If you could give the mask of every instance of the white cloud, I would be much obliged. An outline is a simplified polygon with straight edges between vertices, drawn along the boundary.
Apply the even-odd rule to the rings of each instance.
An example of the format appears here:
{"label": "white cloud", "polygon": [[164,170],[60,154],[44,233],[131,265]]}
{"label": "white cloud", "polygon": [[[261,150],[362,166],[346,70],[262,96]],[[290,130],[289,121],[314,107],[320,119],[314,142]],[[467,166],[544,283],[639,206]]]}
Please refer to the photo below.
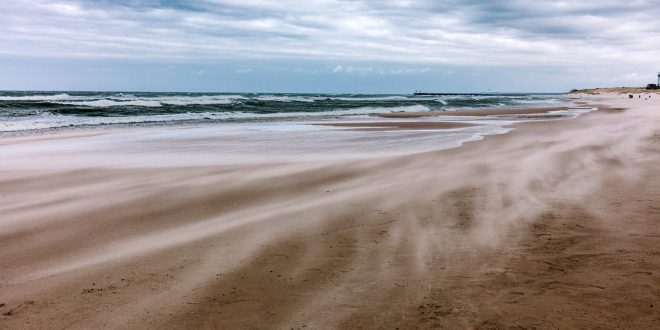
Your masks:
{"label": "white cloud", "polygon": [[407,68],[405,69],[392,69],[388,70],[389,73],[393,75],[408,74],[415,74],[426,73],[430,72],[430,68],[424,68],[420,69],[412,68]]}
{"label": "white cloud", "polygon": [[429,68],[393,68],[389,69],[368,67],[363,67],[349,66],[337,65],[332,69],[332,73],[337,73],[354,74],[363,75],[372,74],[383,75],[387,74],[392,75],[418,74],[422,74],[430,72],[432,70]]}
{"label": "white cloud", "polygon": [[331,71],[334,73],[356,74],[360,75],[373,74],[381,74],[385,73],[385,71],[381,69],[375,69],[371,67],[362,67],[346,66],[338,65]]}
{"label": "white cloud", "polygon": [[85,72],[90,73],[95,73],[99,74],[106,73],[110,73],[115,72],[115,69],[111,68],[100,68],[93,67],[86,69]]}
{"label": "white cloud", "polygon": [[655,83],[656,81],[656,75],[654,74],[647,74],[649,73],[640,74],[636,72],[632,72],[634,73],[627,74],[625,75],[620,79],[629,83],[638,84],[642,85],[650,83]]}
{"label": "white cloud", "polygon": [[342,72],[344,71],[344,67],[341,65],[337,65],[332,71],[333,73],[337,73]]}
{"label": "white cloud", "polygon": [[[353,1],[331,0],[304,1],[228,0],[170,1],[167,6],[148,1],[121,1],[121,6],[110,1],[72,0],[18,0],[4,3],[0,16],[0,54],[17,57],[26,56],[72,58],[122,58],[193,62],[255,59],[260,60],[284,59],[289,60],[359,61],[409,63],[413,66],[426,66],[442,64],[460,65],[615,66],[632,63],[638,67],[655,65],[660,55],[660,7],[650,0],[614,1],[543,1],[506,0],[494,2],[470,0],[420,1]],[[367,66],[336,66],[332,72],[358,74],[401,74],[424,73],[410,69],[379,69]]]}

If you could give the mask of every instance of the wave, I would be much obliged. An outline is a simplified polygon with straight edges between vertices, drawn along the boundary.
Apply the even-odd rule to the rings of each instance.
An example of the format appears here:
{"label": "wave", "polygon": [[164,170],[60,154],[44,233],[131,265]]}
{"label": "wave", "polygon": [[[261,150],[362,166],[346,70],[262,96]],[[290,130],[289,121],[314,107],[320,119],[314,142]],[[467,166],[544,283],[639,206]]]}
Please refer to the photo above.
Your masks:
{"label": "wave", "polygon": [[204,105],[227,104],[233,103],[237,100],[243,100],[247,98],[239,95],[207,96],[183,96],[161,97],[136,97],[132,95],[128,95],[121,97],[115,97],[91,100],[81,100],[60,102],[55,100],[55,103],[68,105],[105,108],[105,107],[128,106],[157,107],[165,105],[175,105],[179,106],[194,105]]}
{"label": "wave", "polygon": [[20,131],[79,126],[110,125],[171,122],[236,121],[243,121],[265,119],[307,119],[342,116],[347,117],[367,116],[380,113],[420,111],[431,111],[427,107],[416,105],[403,107],[385,108],[377,108],[367,107],[354,109],[333,111],[299,112],[286,112],[262,114],[237,111],[238,112],[207,112],[153,115],[140,115],[108,117],[71,116],[46,112],[33,116],[0,120],[0,132]]}
{"label": "wave", "polygon": [[229,94],[207,93],[82,92],[0,92],[0,131],[29,130],[72,126],[128,124],[159,122],[210,121],[221,122],[295,120],[312,120],[331,117],[357,117],[380,113],[438,111],[490,107],[544,106],[549,103],[564,102],[556,95],[491,95],[485,96],[463,95],[430,96],[347,94],[264,94],[242,93]]}
{"label": "wave", "polygon": [[547,106],[555,106],[560,105],[568,103],[559,99],[514,99],[509,102],[519,105]]}
{"label": "wave", "polygon": [[53,101],[68,100],[72,98],[72,96],[66,93],[60,93],[62,94],[48,95],[34,95],[12,96],[0,96],[0,101]]}
{"label": "wave", "polygon": [[225,104],[229,104],[233,103],[238,100],[244,100],[248,98],[240,95],[224,95],[220,96],[183,96],[160,98],[155,99],[162,104],[173,105],[204,105]]}
{"label": "wave", "polygon": [[398,112],[418,112],[431,111],[431,109],[422,105],[412,105],[409,106],[381,108],[377,107],[366,107],[351,109],[308,112],[287,112],[264,114],[258,114],[250,113],[247,115],[255,115],[256,117],[268,117],[272,118],[283,117],[314,117],[318,116],[322,117],[327,116],[365,116],[375,114]]}
{"label": "wave", "polygon": [[319,98],[303,96],[288,96],[268,95],[263,95],[265,96],[260,96],[253,98],[260,101],[265,101],[286,102],[314,102],[318,100]]}
{"label": "wave", "polygon": [[300,102],[311,103],[319,101],[372,102],[403,101],[408,101],[415,102],[417,100],[402,96],[366,97],[340,97],[318,96],[267,95],[260,95],[247,97],[239,95],[232,95],[210,96],[206,95],[198,96],[145,97],[142,98],[133,96],[130,97],[114,96],[107,98],[75,101],[57,102],[57,99],[41,99],[41,101],[52,101],[56,103],[71,105],[77,105],[95,107],[106,107],[127,105],[140,106],[149,106],[178,105],[182,106],[189,105],[201,105],[230,104],[242,101],[256,101],[285,103]]}
{"label": "wave", "polygon": [[391,96],[372,96],[366,97],[362,96],[348,97],[331,97],[325,98],[331,100],[352,101],[376,101],[374,102],[381,101],[417,101],[417,99],[406,96],[393,95]]}
{"label": "wave", "polygon": [[131,106],[154,107],[159,107],[163,105],[158,101],[146,100],[137,100],[123,101],[108,99],[100,99],[102,100],[84,101],[62,102],[56,102],[60,104],[80,106],[95,107],[102,107],[100,108],[119,106]]}
{"label": "wave", "polygon": [[285,103],[302,102],[300,103],[329,102],[335,101],[341,103],[353,102],[360,103],[391,103],[402,103],[426,101],[432,101],[432,99],[423,99],[400,95],[377,95],[373,96],[353,95],[287,95],[265,94],[249,94],[245,95],[233,94],[203,95],[148,95],[138,95],[126,93],[73,95],[63,93],[61,94],[49,95],[45,94],[0,96],[0,101],[37,102],[49,102],[55,104],[103,108],[121,106],[134,106],[155,107],[171,105],[181,106],[194,105],[221,105],[254,101],[262,102]]}

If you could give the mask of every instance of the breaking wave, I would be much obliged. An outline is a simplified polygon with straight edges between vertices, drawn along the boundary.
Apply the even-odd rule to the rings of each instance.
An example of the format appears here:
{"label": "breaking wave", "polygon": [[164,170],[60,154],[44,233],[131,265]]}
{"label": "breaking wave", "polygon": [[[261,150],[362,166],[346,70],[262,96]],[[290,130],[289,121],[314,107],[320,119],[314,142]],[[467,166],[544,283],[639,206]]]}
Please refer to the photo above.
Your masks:
{"label": "breaking wave", "polygon": [[188,93],[93,92],[0,92],[0,132],[88,125],[112,125],[163,122],[203,122],[207,121],[226,122],[288,120],[334,117],[351,117],[393,112],[443,111],[462,108],[556,105],[561,102],[558,95],[530,95],[522,94],[475,96],[450,96],[379,95],[359,94],[320,94]]}

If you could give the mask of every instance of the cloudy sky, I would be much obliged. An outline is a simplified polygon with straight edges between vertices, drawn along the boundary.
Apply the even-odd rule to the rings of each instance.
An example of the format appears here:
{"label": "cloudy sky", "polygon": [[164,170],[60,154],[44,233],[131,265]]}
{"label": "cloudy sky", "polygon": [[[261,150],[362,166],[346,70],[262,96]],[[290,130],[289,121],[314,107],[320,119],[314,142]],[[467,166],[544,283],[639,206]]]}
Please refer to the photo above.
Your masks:
{"label": "cloudy sky", "polygon": [[596,1],[518,0],[223,0],[0,0],[0,89],[273,92],[330,92],[407,93],[415,90],[465,92],[482,91],[563,91],[578,87],[625,85],[643,85],[655,81],[656,72],[660,70],[660,0],[600,0]]}

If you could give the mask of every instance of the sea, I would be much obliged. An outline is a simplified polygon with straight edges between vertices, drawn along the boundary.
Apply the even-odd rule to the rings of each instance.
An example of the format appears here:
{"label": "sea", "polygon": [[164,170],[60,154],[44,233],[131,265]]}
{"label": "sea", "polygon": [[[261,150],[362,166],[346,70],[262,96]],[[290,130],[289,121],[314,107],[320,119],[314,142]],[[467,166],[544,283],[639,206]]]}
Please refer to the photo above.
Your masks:
{"label": "sea", "polygon": [[[88,92],[60,91],[56,92],[0,91],[0,141],[46,134],[59,134],[57,139],[27,139],[20,143],[0,143],[0,165],[20,167],[61,166],[65,168],[103,163],[107,166],[129,167],[142,166],[180,166],[282,162],[364,158],[407,154],[460,147],[466,142],[480,140],[489,135],[505,134],[515,129],[517,123],[541,120],[569,120],[593,109],[575,104],[565,94],[491,94],[431,95],[393,94],[381,95],[357,94],[200,93]],[[409,121],[427,121],[458,122],[468,124],[446,129],[398,129],[394,127],[376,130],[333,126],[335,122],[382,122],[387,120],[396,122]],[[563,107],[556,111],[522,115],[467,116],[451,115],[451,111],[484,108],[510,108]],[[378,118],[378,113],[419,112],[448,112],[442,116],[390,119]],[[41,155],[45,161],[34,162],[33,155]]]}
{"label": "sea", "polygon": [[446,111],[492,107],[545,107],[564,106],[569,104],[564,94],[494,94],[419,96],[404,94],[373,95],[369,94],[281,94],[259,93],[164,93],[142,92],[83,92],[61,91],[54,92],[32,91],[1,91],[0,96],[0,132],[34,131],[67,128],[109,126],[207,124],[311,121],[331,118],[352,119],[366,118],[376,114],[399,112]]}

